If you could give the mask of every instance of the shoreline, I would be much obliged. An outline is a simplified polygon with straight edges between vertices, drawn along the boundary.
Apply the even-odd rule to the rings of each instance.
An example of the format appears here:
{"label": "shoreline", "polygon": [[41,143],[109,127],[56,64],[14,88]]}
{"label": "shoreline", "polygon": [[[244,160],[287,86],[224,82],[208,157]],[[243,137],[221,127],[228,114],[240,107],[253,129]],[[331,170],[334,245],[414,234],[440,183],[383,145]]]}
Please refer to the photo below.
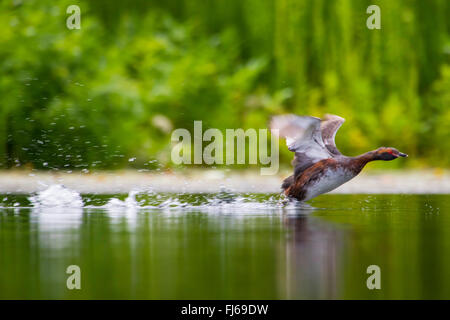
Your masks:
{"label": "shoreline", "polygon": [[[5,194],[9,193],[22,194],[34,193],[45,189],[49,186],[55,184],[61,184],[80,193],[108,194],[127,193],[132,190],[151,190],[155,192],[192,193],[214,193],[225,189],[233,192],[276,193],[280,192],[281,181],[291,173],[286,171],[272,176],[262,176],[253,171],[225,170],[206,170],[198,170],[167,172],[139,172],[135,170],[85,173],[79,172],[68,173],[36,171],[0,171],[0,193]],[[450,171],[437,169],[430,170],[374,171],[363,173],[329,193],[343,194],[450,194]]]}

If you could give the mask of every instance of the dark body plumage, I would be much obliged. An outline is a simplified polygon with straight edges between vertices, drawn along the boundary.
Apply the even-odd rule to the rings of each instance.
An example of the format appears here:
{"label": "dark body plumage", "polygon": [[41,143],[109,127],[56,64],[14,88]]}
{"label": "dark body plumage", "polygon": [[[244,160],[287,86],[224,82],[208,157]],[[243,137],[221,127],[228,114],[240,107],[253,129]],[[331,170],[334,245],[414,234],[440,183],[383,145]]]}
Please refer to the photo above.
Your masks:
{"label": "dark body plumage", "polygon": [[357,157],[348,157],[341,154],[335,144],[335,134],[345,120],[335,115],[326,115],[324,119],[311,117],[288,115],[272,117],[271,126],[272,131],[277,130],[281,137],[285,137],[289,150],[295,152],[293,163],[295,173],[283,181],[282,188],[287,196],[303,201],[308,200],[318,195],[331,191],[356,176],[368,162],[375,160],[392,160],[400,156],[408,156],[393,148],[381,148],[368,152]]}

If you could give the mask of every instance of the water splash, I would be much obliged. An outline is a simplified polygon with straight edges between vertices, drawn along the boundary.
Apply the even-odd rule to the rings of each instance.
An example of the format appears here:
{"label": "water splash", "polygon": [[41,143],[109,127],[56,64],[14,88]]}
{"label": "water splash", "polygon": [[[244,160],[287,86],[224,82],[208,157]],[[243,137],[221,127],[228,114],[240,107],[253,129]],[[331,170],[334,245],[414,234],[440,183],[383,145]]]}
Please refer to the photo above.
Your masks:
{"label": "water splash", "polygon": [[59,184],[50,186],[35,195],[27,198],[33,208],[72,208],[105,209],[111,212],[123,212],[132,213],[142,210],[156,210],[169,213],[182,212],[191,212],[222,213],[239,214],[293,212],[303,211],[305,212],[315,209],[307,204],[289,200],[282,194],[270,194],[236,193],[227,189],[223,189],[218,193],[211,194],[203,193],[158,193],[151,190],[132,190],[125,196],[87,195],[81,196],[78,192],[69,189]]}
{"label": "water splash", "polygon": [[262,194],[236,194],[229,190],[223,190],[216,194],[193,194],[187,193],[177,194],[157,193],[150,191],[145,191],[133,190],[128,195],[126,199],[122,200],[115,198],[110,199],[107,204],[101,207],[111,210],[131,209],[140,210],[138,209],[151,210],[156,209],[165,212],[170,212],[183,211],[188,212],[197,211],[211,213],[233,213],[278,212],[281,210],[311,210],[313,208],[307,204],[288,200],[283,194],[277,194],[269,196]]}
{"label": "water splash", "polygon": [[136,195],[141,192],[138,190],[133,190],[131,191],[130,191],[126,199],[122,201],[122,200],[115,198],[110,199],[107,204],[103,206],[105,208],[111,211],[126,209],[129,210],[137,210],[140,206],[136,199]]}
{"label": "water splash", "polygon": [[62,185],[56,184],[50,186],[46,189],[39,192],[34,196],[29,197],[28,199],[31,203],[33,207],[61,207],[82,208],[84,205],[81,195],[77,192],[69,189]]}

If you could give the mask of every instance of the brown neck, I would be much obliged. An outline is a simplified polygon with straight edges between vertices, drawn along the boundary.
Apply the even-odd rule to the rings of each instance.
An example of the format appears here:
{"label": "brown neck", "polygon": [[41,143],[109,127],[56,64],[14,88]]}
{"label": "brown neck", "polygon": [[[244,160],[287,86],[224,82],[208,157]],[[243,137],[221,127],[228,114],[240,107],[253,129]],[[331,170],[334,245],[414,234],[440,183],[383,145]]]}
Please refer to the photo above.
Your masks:
{"label": "brown neck", "polygon": [[369,162],[376,160],[378,160],[376,156],[377,156],[376,150],[372,150],[374,151],[370,151],[356,157],[358,159],[359,159],[367,164]]}
{"label": "brown neck", "polygon": [[358,172],[362,170],[367,163],[372,161],[377,160],[375,151],[370,151],[353,158],[351,158],[351,163],[354,170]]}

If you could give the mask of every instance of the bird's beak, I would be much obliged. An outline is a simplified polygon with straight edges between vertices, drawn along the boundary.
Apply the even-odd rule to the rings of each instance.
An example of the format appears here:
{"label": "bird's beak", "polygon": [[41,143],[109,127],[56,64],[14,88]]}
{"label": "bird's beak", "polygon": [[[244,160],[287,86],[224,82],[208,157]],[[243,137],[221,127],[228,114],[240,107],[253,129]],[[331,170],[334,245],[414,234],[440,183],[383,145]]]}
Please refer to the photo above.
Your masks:
{"label": "bird's beak", "polygon": [[402,157],[408,157],[408,155],[404,153],[399,152],[398,155]]}

